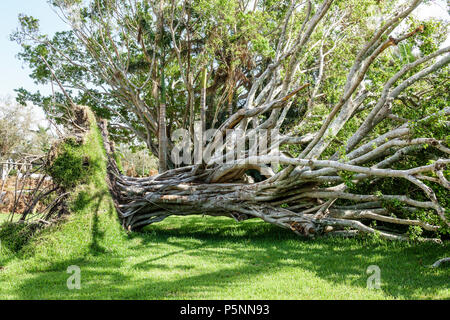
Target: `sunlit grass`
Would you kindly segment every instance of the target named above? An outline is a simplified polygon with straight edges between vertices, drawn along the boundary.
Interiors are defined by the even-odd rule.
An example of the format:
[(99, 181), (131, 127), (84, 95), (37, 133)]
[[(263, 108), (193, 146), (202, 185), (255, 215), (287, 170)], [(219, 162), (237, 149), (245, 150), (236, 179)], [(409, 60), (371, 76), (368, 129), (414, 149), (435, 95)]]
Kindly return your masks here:
[[(71, 214), (65, 221), (35, 233), (6, 224), (0, 225), (0, 299), (394, 299), (450, 299), (450, 271), (448, 267), (433, 269), (427, 267), (438, 259), (450, 255), (449, 245), (365, 241), (353, 239), (302, 239), (292, 233), (255, 219), (236, 224), (232, 219), (197, 216), (193, 217), (171, 217), (158, 224), (147, 227), (143, 232), (127, 234), (120, 226), (105, 180), (105, 162), (101, 147), (101, 138), (97, 131), (91, 134), (82, 150), (89, 158), (95, 171), (88, 175), (88, 179), (71, 191), (70, 208)], [(67, 289), (67, 268), (73, 264), (81, 268), (81, 290)], [(367, 289), (367, 269), (369, 265), (377, 265), (381, 271), (381, 289)], [(21, 236), (17, 242), (16, 230)], [(0, 219), (5, 219), (7, 215), (0, 215)]]
[[(0, 213), (0, 224), (9, 219), (10, 219), (10, 214), (8, 213)], [(19, 220), (20, 216), (21, 215), (16, 215), (13, 217), (13, 221), (15, 221)]]
[[(378, 244), (353, 240), (304, 240), (262, 222), (252, 221), (236, 224), (230, 219), (206, 217), (171, 218), (159, 224), (147, 228), (144, 233), (122, 234), (119, 230), (114, 236), (105, 230), (108, 212), (100, 212), (89, 217), (91, 234), (89, 238), (80, 238), (74, 226), (83, 221), (71, 221), (61, 229), (66, 233), (55, 238), (52, 233), (47, 240), (54, 244), (43, 250), (37, 249), (28, 257), (5, 258), (4, 270), (0, 274), (0, 298), (5, 299), (273, 299), (430, 299), (444, 299), (450, 297), (449, 284), (449, 268), (431, 269), (426, 266), (448, 253), (448, 247), (425, 244), (414, 246), (397, 243)], [(82, 290), (68, 290), (66, 284), (68, 276), (66, 272), (69, 265), (78, 265), (81, 269)], [(366, 270), (369, 265), (378, 265), (381, 270), (381, 290), (366, 289), (367, 276)]]

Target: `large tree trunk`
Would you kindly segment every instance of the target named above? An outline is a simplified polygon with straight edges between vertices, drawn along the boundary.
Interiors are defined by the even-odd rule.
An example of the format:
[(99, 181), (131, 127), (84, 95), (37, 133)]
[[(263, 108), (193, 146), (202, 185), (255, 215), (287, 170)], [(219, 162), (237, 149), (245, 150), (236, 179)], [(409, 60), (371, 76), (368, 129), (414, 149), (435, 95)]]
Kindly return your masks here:
[[(438, 212), (443, 209), (434, 202), (420, 202), (404, 196), (382, 195), (378, 196), (368, 195), (358, 195), (344, 192), (345, 188), (320, 188), (320, 179), (309, 178), (302, 180), (295, 176), (277, 182), (273, 177), (258, 183), (245, 183), (234, 175), (218, 174), (218, 168), (210, 169), (202, 165), (188, 166), (170, 170), (155, 176), (146, 178), (135, 178), (122, 175), (118, 169), (113, 156), (114, 151), (112, 146), (108, 141), (107, 126), (106, 122), (100, 122), (108, 158), (108, 174), (110, 187), (122, 225), (128, 230), (138, 230), (145, 226), (162, 220), (173, 215), (177, 216), (196, 215), (225, 216), (240, 221), (252, 218), (258, 218), (301, 235), (310, 237), (324, 235), (354, 236), (359, 233), (376, 234), (389, 240), (408, 240), (407, 235), (379, 230), (371, 227), (361, 221), (376, 220), (398, 225), (419, 226), (428, 231), (437, 231), (440, 227), (418, 220), (413, 220), (391, 217), (389, 211), (381, 205), (383, 200), (395, 200), (403, 202), (409, 210), (413, 211), (419, 208), (432, 208)], [(328, 168), (338, 168), (355, 169), (338, 162), (328, 161), (291, 161), (281, 158), (287, 164), (300, 164)], [(388, 174), (398, 175), (394, 170), (372, 169), (365, 170), (360, 168), (360, 179), (366, 177), (370, 171), (377, 175)], [(350, 206), (335, 206), (334, 202), (338, 199), (352, 200), (358, 203)], [(440, 242), (435, 238), (426, 238), (422, 240)], [(225, 176), (234, 182), (220, 181)]]
[[(327, 62), (326, 57), (335, 47), (329, 48), (324, 39), (314, 44), (319, 46), (317, 63), (318, 75), (315, 83), (302, 83), (295, 76), (315, 30), (325, 16), (337, 23), (323, 26), (323, 35), (332, 34), (342, 17), (328, 13), (334, 0), (326, 0), (316, 5), (309, 1), (305, 8), (305, 19), (297, 34), (289, 34), (291, 19), (297, 7), (296, 1), (292, 1), (284, 18), (274, 56), (267, 65), (260, 65), (257, 73), (250, 79), (236, 111), (217, 128), (209, 141), (198, 135), (194, 141), (206, 142), (205, 150), (195, 149), (196, 164), (163, 172), (153, 177), (139, 179), (123, 176), (110, 156), (109, 177), (118, 212), (124, 227), (133, 230), (161, 220), (171, 215), (203, 214), (232, 217), (239, 221), (251, 218), (258, 218), (306, 236), (319, 235), (353, 235), (359, 233), (377, 234), (383, 238), (407, 240), (407, 226), (419, 227), (430, 234), (449, 225), (445, 210), (429, 183), (445, 192), (450, 189), (445, 170), (449, 163), (450, 150), (445, 139), (424, 136), (418, 128), (440, 120), (448, 131), (450, 108), (446, 107), (433, 114), (409, 121), (393, 114), (392, 105), (406, 89), (415, 90), (412, 86), (450, 63), (450, 47), (440, 49), (406, 64), (389, 78), (378, 92), (368, 92), (364, 81), (371, 66), (387, 49), (423, 31), (423, 26), (393, 38), (392, 31), (423, 1), (413, 0), (401, 6), (370, 35), (366, 43), (358, 50), (339, 94), (320, 127), (302, 136), (296, 136), (296, 129), (291, 128), (278, 137), (273, 137), (271, 133), (279, 131), (297, 95), (305, 94), (307, 87), (312, 87), (306, 100), (305, 120), (299, 123), (303, 127), (313, 115)], [(364, 181), (372, 183), (384, 179), (397, 179), (405, 181), (421, 196), (369, 192), (362, 194), (350, 188)], [(175, 47), (189, 99), (191, 137), (194, 136), (194, 105), (193, 74), (188, 56), (186, 73), (181, 58), (181, 47)], [(409, 169), (395, 169), (395, 163), (403, 158), (428, 147), (433, 148), (436, 161), (427, 165), (408, 162)], [(284, 145), (298, 145), (299, 156), (271, 152)], [(333, 142), (344, 128), (349, 138), (340, 142), (342, 148), (330, 156)], [(269, 145), (261, 148), (252, 146), (252, 141), (259, 140), (262, 132), (271, 132)], [(396, 217), (386, 206), (387, 201), (400, 204), (403, 213)], [(429, 219), (410, 218), (410, 213), (418, 210), (437, 215)], [(363, 110), (368, 112), (363, 123), (356, 127), (350, 121)], [(246, 179), (246, 173), (255, 169), (263, 178), (256, 182)], [(375, 127), (389, 118), (393, 120), (379, 135), (374, 134)], [(106, 150), (111, 153), (105, 124), (102, 123)], [(203, 83), (202, 112), (204, 108), (205, 83)], [(177, 43), (172, 25), (171, 30), (173, 44)], [(235, 139), (242, 143), (233, 149)], [(371, 226), (371, 222), (379, 222), (380, 227)], [(214, 153), (214, 161), (206, 156)], [(341, 41), (338, 35), (334, 34), (335, 41)], [(368, 96), (373, 103), (367, 103)]]

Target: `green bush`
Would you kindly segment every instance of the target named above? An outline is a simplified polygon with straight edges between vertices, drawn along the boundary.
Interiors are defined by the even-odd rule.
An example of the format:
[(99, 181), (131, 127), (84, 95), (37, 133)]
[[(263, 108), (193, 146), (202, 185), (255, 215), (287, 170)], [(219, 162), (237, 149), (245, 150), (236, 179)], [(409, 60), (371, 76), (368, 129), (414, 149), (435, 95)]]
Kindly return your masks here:
[(32, 224), (21, 223), (11, 222), (6, 222), (1, 225), (0, 232), (1, 246), (5, 248), (14, 253), (19, 252), (29, 241), (34, 233), (36, 229), (36, 225)]
[(47, 171), (54, 181), (64, 187), (68, 188), (74, 186), (86, 178), (87, 172), (86, 168), (89, 164), (89, 160), (82, 152), (82, 147), (73, 139), (68, 139), (59, 146), (58, 155)]

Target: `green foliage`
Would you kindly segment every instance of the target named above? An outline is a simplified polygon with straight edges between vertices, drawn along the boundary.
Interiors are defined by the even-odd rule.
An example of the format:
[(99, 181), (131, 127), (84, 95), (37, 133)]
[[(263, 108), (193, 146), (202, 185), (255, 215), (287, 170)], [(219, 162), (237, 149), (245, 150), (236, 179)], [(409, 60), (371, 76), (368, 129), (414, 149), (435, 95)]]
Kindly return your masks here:
[(58, 156), (48, 169), (46, 169), (48, 173), (53, 179), (57, 183), (66, 188), (72, 187), (84, 180), (88, 175), (89, 158), (85, 156), (81, 149), (81, 145), (72, 138), (66, 140), (58, 147)]
[(450, 145), (450, 129), (448, 125), (448, 121), (450, 120), (450, 116), (446, 116), (444, 112), (437, 112), (430, 115), (425, 120), (413, 121), (409, 124), (412, 129), (412, 136), (415, 138), (423, 137), (427, 137), (434, 138), (440, 140), (445, 139), (446, 143)]
[(356, 185), (353, 181), (355, 173), (354, 172), (346, 171), (339, 171), (338, 174), (342, 179), (345, 184), (348, 188), (353, 189)]
[(129, 174), (141, 176), (148, 176), (151, 170), (158, 170), (158, 159), (152, 155), (144, 145), (140, 145), (118, 144), (116, 148), (115, 158), (119, 160), (118, 165), (120, 169), (124, 172), (129, 172)]
[(4, 250), (15, 253), (19, 252), (31, 239), (35, 231), (37, 226), (23, 223), (10, 222), (6, 222), (2, 223), (0, 220), (0, 231), (1, 249)]
[(439, 48), (439, 43), (445, 40), (445, 32), (446, 28), (443, 22), (438, 20), (430, 19), (432, 20), (422, 21), (412, 18), (411, 17), (410, 31), (414, 30), (421, 25), (422, 31), (408, 41), (419, 49), (423, 55), (427, 55), (435, 51)]
[(411, 240), (414, 241), (420, 240), (421, 236), (423, 232), (423, 229), (419, 226), (409, 226), (408, 231), (408, 235)]
[[(98, 178), (101, 171), (105, 166), (105, 156), (103, 151), (98, 146), (101, 141), (101, 137), (98, 129), (95, 124), (91, 124), (90, 132), (85, 138), (84, 142), (79, 142), (74, 138), (70, 138), (66, 139), (57, 147), (55, 159), (46, 170), (55, 182), (66, 188), (72, 188), (81, 183), (86, 183), (94, 179)], [(91, 121), (94, 119), (91, 114)]]
[[(405, 195), (417, 201), (429, 201), (426, 195), (419, 189), (412, 185), (404, 179), (388, 178), (379, 180), (375, 183), (371, 181), (363, 181), (352, 187), (351, 191), (355, 193), (366, 194), (372, 194), (381, 198), (384, 195)], [(386, 208), (391, 216), (406, 219), (419, 220), (429, 224), (439, 226), (439, 230), (435, 233), (429, 231), (423, 230), (423, 236), (431, 236), (446, 239), (450, 233), (450, 229), (441, 218), (437, 215), (435, 211), (431, 209), (423, 209), (410, 210), (405, 203), (395, 199), (381, 199), (382, 207)], [(441, 186), (432, 182), (426, 181), (424, 183), (432, 187), (440, 204), (446, 209), (449, 217), (450, 199), (448, 196), (448, 190)], [(403, 169), (406, 167), (424, 165), (427, 163), (417, 162), (417, 156), (425, 158), (428, 157), (420, 153), (410, 156), (403, 160), (396, 163), (395, 169)], [(401, 232), (408, 231), (404, 226), (396, 226), (390, 225), (390, 227), (396, 229)]]
[[(369, 243), (381, 245), (386, 244), (386, 240), (384, 239), (380, 236), (380, 232), (377, 230), (376, 230), (372, 233), (371, 233), (364, 235), (364, 238), (367, 237)], [(371, 227), (375, 228), (376, 227), (376, 223), (374, 220), (371, 224)]]
[[(0, 159), (4, 160), (8, 159), (17, 160), (24, 153), (38, 155), (44, 155), (48, 150), (49, 144), (53, 141), (53, 137), (49, 130), (39, 125), (39, 120), (35, 119), (35, 110), (31, 105), (23, 106), (7, 97), (5, 98), (0, 98)], [(37, 125), (37, 131), (35, 128)]]
[[(381, 202), (383, 207), (387, 209), (392, 214), (405, 214), (409, 212), (410, 211), (405, 210), (404, 205), (404, 203), (399, 200), (395, 199), (382, 199)], [(378, 190), (375, 195), (381, 196), (382, 192)], [(395, 185), (391, 186), (394, 187), (394, 186)]]
[(122, 173), (124, 172), (123, 169), (122, 161), (120, 156), (117, 152), (113, 154), (114, 158), (114, 159), (120, 172)]

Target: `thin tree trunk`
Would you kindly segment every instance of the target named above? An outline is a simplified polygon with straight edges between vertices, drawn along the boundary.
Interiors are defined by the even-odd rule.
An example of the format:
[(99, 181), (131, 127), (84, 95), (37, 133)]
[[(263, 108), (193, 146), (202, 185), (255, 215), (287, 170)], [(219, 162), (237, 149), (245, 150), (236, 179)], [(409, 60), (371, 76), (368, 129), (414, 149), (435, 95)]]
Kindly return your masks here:
[(167, 153), (168, 143), (167, 139), (166, 118), (166, 97), (165, 82), (164, 67), (165, 69), (164, 57), (165, 53), (163, 39), (163, 19), (164, 19), (162, 6), (163, 2), (162, 0), (160, 3), (159, 39), (160, 51), (161, 54), (160, 59), (160, 84), (159, 119), (158, 141), (159, 143), (158, 151), (159, 159), (159, 172), (161, 173), (167, 171)]
[(206, 97), (207, 77), (207, 69), (206, 66), (203, 70), (202, 76), (202, 80), (201, 99), (201, 118), (202, 128), (202, 132), (205, 132), (206, 130)]
[(167, 169), (167, 143), (168, 143), (167, 139), (165, 118), (166, 116), (166, 106), (165, 102), (161, 102), (160, 105), (160, 109), (159, 114), (160, 112), (159, 121), (159, 172), (161, 173), (166, 171)]

